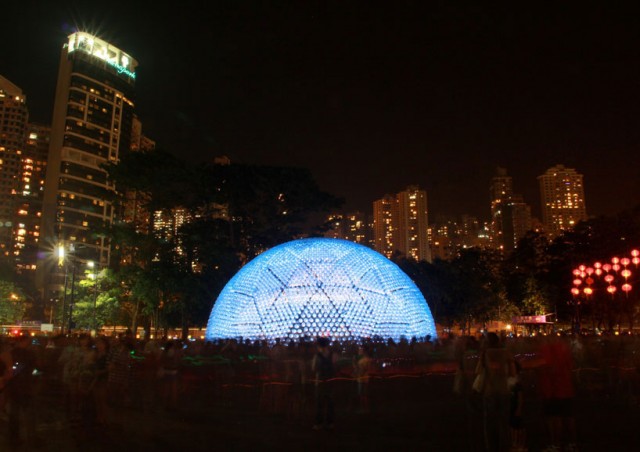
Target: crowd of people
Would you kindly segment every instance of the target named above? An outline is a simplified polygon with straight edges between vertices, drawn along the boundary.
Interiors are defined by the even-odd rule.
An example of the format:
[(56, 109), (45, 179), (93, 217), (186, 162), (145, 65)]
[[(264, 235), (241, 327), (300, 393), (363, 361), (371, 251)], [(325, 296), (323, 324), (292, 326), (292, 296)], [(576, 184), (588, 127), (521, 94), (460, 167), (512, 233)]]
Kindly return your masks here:
[[(546, 336), (518, 338), (490, 333), (479, 336), (453, 336), (431, 340), (376, 340), (348, 343), (332, 343), (326, 337), (308, 341), (263, 341), (229, 340), (211, 342), (169, 339), (138, 340), (129, 335), (91, 337), (85, 334), (71, 336), (3, 338), (0, 349), (0, 414), (7, 419), (10, 441), (17, 443), (34, 440), (38, 398), (56, 396), (67, 420), (89, 431), (95, 427), (110, 427), (120, 410), (138, 409), (150, 413), (179, 410), (183, 395), (201, 394), (205, 389), (218, 398), (238, 385), (254, 385), (260, 388), (259, 409), (297, 416), (313, 411), (312, 427), (317, 430), (331, 429), (336, 419), (333, 382), (349, 383), (353, 389), (350, 407), (355, 412), (371, 412), (371, 384), (376, 381), (376, 391), (384, 392), (384, 379), (397, 374), (421, 375), (437, 370), (455, 375), (452, 393), (465, 400), (470, 418), (481, 420), (478, 435), (479, 450), (526, 450), (527, 420), (523, 415), (524, 390), (534, 386), (540, 398), (547, 427), (549, 450), (573, 450), (577, 441), (572, 402), (577, 390), (621, 392), (631, 400), (637, 400), (640, 340), (637, 336), (583, 337)], [(600, 369), (597, 381), (593, 377), (593, 369)]]

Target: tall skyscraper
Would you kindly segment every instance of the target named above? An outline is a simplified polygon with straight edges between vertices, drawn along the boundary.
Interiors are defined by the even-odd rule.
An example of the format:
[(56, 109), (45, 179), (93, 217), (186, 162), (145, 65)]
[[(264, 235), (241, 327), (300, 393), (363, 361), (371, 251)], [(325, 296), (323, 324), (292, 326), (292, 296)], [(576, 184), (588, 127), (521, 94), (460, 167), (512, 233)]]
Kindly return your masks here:
[[(108, 238), (99, 232), (113, 222), (115, 213), (112, 201), (115, 191), (114, 183), (100, 165), (119, 160), (120, 155), (130, 149), (134, 114), (134, 90), (136, 61), (128, 54), (103, 40), (84, 32), (70, 34), (61, 53), (53, 114), (50, 149), (48, 159), (43, 208), (42, 235), (41, 245), (44, 257), (58, 247), (75, 251), (75, 260), (93, 261), (102, 266), (107, 265), (110, 259), (110, 244)], [(39, 279), (40, 283), (48, 285), (49, 281)], [(50, 263), (51, 259), (44, 259), (44, 264)]]
[(389, 258), (396, 252), (406, 257), (416, 260), (431, 260), (428, 238), (428, 225), (427, 196), (425, 191), (416, 186), (410, 186), (405, 190), (394, 195), (386, 195), (381, 199), (375, 201), (373, 206), (374, 214), (374, 244), (376, 250)]
[(525, 203), (523, 197), (519, 194), (514, 193), (512, 177), (508, 176), (505, 168), (498, 167), (496, 175), (491, 179), (490, 188), (491, 214), (491, 240), (493, 247), (500, 249), (506, 252), (510, 252), (516, 247), (517, 243), (532, 227), (531, 210), (529, 205)]
[(541, 196), (542, 218), (545, 230), (550, 237), (554, 237), (566, 230), (572, 229), (579, 222), (587, 219), (586, 206), (584, 194), (583, 175), (579, 174), (575, 169), (567, 168), (559, 164), (549, 169), (542, 175), (538, 176)]
[(427, 195), (425, 191), (416, 186), (408, 186), (405, 191), (399, 192), (396, 196), (398, 207), (398, 226), (397, 249), (405, 256), (418, 261), (424, 260), (429, 261), (431, 260), (428, 241), (428, 224)]
[(41, 232), (42, 207), (47, 160), (50, 141), (50, 127), (36, 124), (29, 124), (26, 142), (21, 162), (19, 187), (16, 198), (15, 218), (13, 233), (13, 256), (16, 273), (24, 275), (31, 284), (35, 283), (35, 276)]
[(20, 172), (28, 124), (28, 112), (26, 104), (26, 99), (21, 89), (0, 75), (0, 253), (6, 257), (10, 257), (13, 251), (12, 240), (12, 233), (14, 226), (14, 216), (16, 209), (16, 198), (20, 184)]
[(375, 250), (389, 258), (393, 255), (394, 250), (396, 250), (395, 237), (395, 230), (397, 227), (397, 202), (395, 197), (387, 194), (382, 198), (373, 202), (374, 246)]

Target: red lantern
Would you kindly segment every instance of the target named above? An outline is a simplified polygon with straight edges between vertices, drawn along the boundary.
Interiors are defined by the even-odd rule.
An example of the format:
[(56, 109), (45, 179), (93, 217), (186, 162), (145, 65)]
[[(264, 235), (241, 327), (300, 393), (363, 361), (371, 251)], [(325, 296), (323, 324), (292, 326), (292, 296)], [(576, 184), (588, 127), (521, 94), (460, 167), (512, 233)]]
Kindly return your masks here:
[(584, 265), (579, 265), (578, 269), (582, 272), (584, 272), (586, 270), (586, 266)]
[(579, 295), (580, 294), (580, 290), (576, 288), (572, 288), (571, 291), (571, 293), (575, 296)]
[(615, 286), (611, 285), (607, 287), (607, 291), (612, 295), (616, 292), (617, 288)]
[(617, 272), (621, 267), (619, 264), (614, 264), (613, 266), (612, 264), (612, 269)]
[(634, 257), (640, 257), (640, 251), (637, 250), (635, 249), (631, 251), (631, 255)]
[(621, 273), (621, 275), (625, 278), (627, 278), (631, 276), (631, 271), (626, 269), (624, 269)]
[(598, 269), (602, 267), (602, 264), (599, 262), (595, 262), (594, 265), (595, 268)]
[(640, 259), (639, 257), (635, 257), (632, 259), (632, 263), (637, 266), (639, 263), (640, 265)]
[(589, 287), (585, 287), (583, 290), (584, 293), (588, 296), (592, 294), (594, 290)]
[(580, 271), (579, 269), (574, 269), (572, 273), (575, 276), (579, 276), (581, 272)]
[(577, 286), (581, 285), (582, 284), (582, 280), (577, 278), (573, 280), (573, 284)]
[(611, 283), (614, 279), (614, 276), (612, 275), (606, 275), (604, 279), (607, 283)]
[(611, 269), (611, 265), (609, 264), (604, 264), (602, 267), (602, 268), (605, 272), (609, 272)]
[(595, 270), (595, 274), (598, 276), (602, 275), (603, 272), (601, 268), (598, 268)]
[(620, 262), (623, 266), (627, 266), (631, 262), (630, 259), (625, 257), (620, 260)]
[(589, 277), (589, 278), (586, 279), (586, 283), (589, 285), (593, 284), (594, 280), (593, 279)]
[(611, 260), (612, 264), (618, 264), (620, 261), (621, 260), (617, 257), (613, 257)]
[(587, 274), (588, 275), (589, 275), (593, 274), (594, 270), (593, 268), (589, 267), (585, 270)]
[(632, 286), (630, 284), (626, 283), (624, 284), (623, 284), (621, 288), (624, 292), (628, 293), (632, 288)]

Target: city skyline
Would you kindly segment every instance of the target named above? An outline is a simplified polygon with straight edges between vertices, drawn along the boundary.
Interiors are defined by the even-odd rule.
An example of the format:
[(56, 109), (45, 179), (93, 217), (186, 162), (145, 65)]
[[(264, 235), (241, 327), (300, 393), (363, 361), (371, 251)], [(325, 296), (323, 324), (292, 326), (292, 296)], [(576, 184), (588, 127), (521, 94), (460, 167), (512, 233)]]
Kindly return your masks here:
[(486, 220), (490, 215), (489, 183), (497, 167), (504, 167), (536, 217), (542, 216), (536, 178), (559, 163), (583, 174), (588, 215), (615, 214), (640, 202), (637, 115), (637, 37), (623, 11), (582, 9), (485, 11), (480, 8), (399, 6), (383, 11), (356, 3), (349, 6), (327, 3), (287, 7), (267, 4), (213, 5), (212, 13), (201, 12), (192, 3), (175, 12), (141, 2), (122, 10), (109, 6), (26, 4), (11, 6), (20, 28), (6, 27), (4, 40), (12, 43), (0, 65), (0, 73), (24, 91), (33, 122), (51, 123), (59, 47), (77, 27), (98, 34), (138, 59), (136, 109), (146, 132), (159, 146), (195, 162), (226, 154), (234, 162), (309, 167), (323, 189), (347, 199), (346, 210), (370, 210), (373, 201), (415, 183), (429, 194), (431, 212), (455, 215), (470, 214)]

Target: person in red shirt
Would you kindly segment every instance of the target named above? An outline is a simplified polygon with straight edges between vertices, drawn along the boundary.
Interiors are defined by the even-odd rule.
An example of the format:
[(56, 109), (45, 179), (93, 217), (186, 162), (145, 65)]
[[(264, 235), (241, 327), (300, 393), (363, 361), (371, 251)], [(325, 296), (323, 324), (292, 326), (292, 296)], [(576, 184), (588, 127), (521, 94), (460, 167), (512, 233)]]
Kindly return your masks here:
[(548, 336), (543, 340), (538, 353), (538, 386), (550, 441), (549, 451), (561, 450), (563, 443), (565, 446), (563, 450), (576, 450), (576, 435), (575, 420), (573, 410), (573, 400), (575, 396), (573, 377), (573, 359), (567, 338), (559, 336)]

